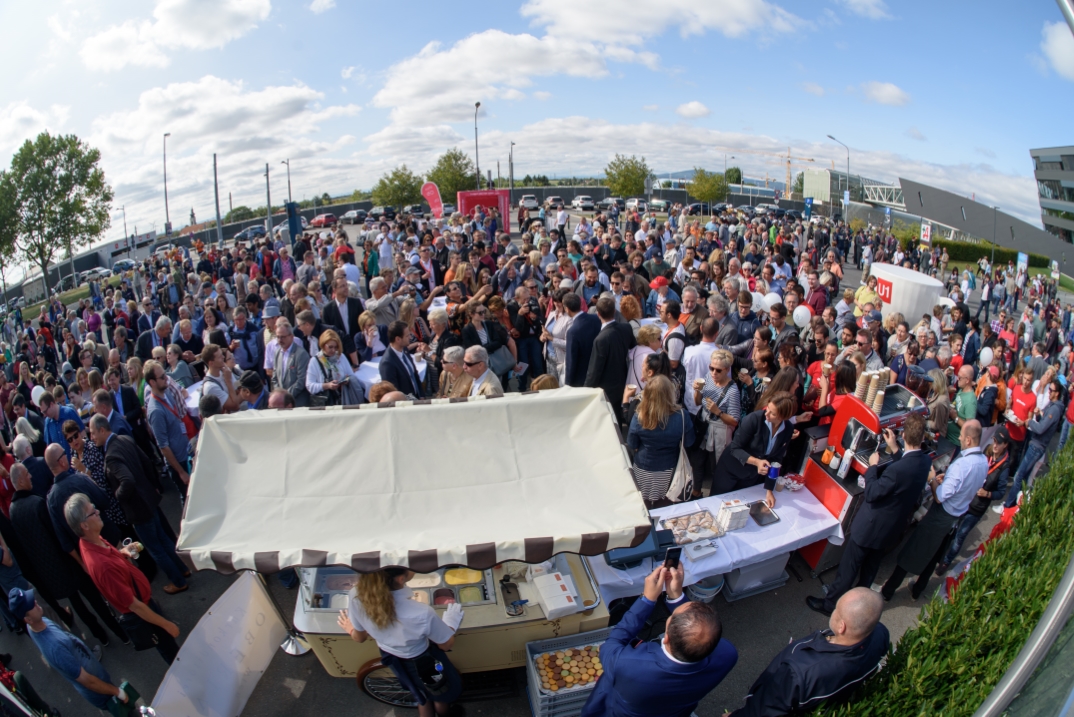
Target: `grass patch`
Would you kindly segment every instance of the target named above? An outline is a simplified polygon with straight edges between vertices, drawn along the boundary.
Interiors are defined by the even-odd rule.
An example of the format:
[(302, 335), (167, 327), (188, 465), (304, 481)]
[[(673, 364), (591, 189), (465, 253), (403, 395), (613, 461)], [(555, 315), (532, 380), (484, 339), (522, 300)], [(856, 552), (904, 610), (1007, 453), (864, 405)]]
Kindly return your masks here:
[[(89, 297), (90, 293), (88, 283), (71, 290), (60, 294), (60, 299), (66, 307), (76, 303), (81, 300)], [(23, 309), (23, 316), (25, 321), (38, 317), (41, 309), (47, 302), (39, 302)], [(121, 278), (114, 275), (106, 281), (107, 286), (116, 287), (120, 284)]]

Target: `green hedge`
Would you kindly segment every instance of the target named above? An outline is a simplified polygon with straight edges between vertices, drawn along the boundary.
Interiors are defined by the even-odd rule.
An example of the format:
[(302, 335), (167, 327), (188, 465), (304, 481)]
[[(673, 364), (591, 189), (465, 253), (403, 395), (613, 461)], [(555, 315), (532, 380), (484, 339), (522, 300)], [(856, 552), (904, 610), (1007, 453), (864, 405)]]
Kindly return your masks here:
[(862, 687), (859, 701), (836, 707), (822, 707), (818, 714), (847, 716), (972, 715), (998, 683), (1038, 623), (1074, 553), (1074, 495), (1068, 479), (1074, 469), (1071, 449), (1053, 457), (1050, 472), (1038, 481), (1031, 500), (1026, 502), (1009, 533), (988, 545), (988, 550), (973, 566), (956, 591), (953, 602), (946, 604), (935, 598), (924, 607), (919, 625), (904, 634), (880, 674)]
[[(954, 261), (967, 262), (965, 261), (975, 262), (983, 256), (992, 256), (992, 245), (988, 242), (977, 244), (967, 242), (943, 240), (936, 239), (932, 242), (941, 249), (946, 248), (950, 259)], [(995, 260), (997, 265), (1005, 264), (1009, 261), (1017, 263), (1018, 251), (1002, 248), (997, 245), (995, 249)], [(1046, 256), (1030, 253), (1028, 257), (1029, 267), (1035, 267), (1046, 268), (1050, 267), (1050, 259)]]

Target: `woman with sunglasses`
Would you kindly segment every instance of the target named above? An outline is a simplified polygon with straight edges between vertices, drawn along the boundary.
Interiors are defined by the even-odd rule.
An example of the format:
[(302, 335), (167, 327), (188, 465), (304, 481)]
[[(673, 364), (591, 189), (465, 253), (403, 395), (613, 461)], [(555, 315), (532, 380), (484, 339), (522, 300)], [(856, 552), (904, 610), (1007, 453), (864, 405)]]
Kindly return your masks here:
[(718, 349), (710, 354), (709, 375), (693, 382), (694, 402), (701, 407), (701, 417), (705, 432), (703, 436), (699, 434), (700, 457), (695, 464), (695, 479), (692, 497), (697, 499), (702, 497), (703, 484), (713, 473), (739, 422), (740, 412), (739, 390), (732, 378), (733, 356), (728, 350)]

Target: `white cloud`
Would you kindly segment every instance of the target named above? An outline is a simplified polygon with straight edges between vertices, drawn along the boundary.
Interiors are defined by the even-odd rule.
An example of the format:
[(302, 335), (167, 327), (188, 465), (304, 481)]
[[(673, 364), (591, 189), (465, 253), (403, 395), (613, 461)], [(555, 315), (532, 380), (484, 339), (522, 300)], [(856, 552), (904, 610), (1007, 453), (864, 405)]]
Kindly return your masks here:
[(918, 141), (927, 141), (926, 137), (920, 130), (915, 127), (911, 127), (905, 131), (905, 136)]
[(872, 19), (887, 19), (891, 18), (884, 0), (837, 0), (844, 6), (852, 12), (860, 16)]
[(804, 25), (804, 21), (776, 5), (764, 0), (664, 0), (657, 2), (642, 0), (589, 0), (585, 3), (574, 0), (529, 0), (520, 12), (538, 25), (547, 27), (549, 35), (586, 40), (596, 38), (611, 45), (639, 45), (647, 38), (662, 35), (668, 28), (677, 28), (682, 37), (703, 34), (711, 29), (728, 37), (739, 37), (749, 33), (773, 32), (786, 33)]
[(7, 164), (6, 158), (13, 154), (25, 140), (32, 139), (45, 130), (55, 133), (63, 128), (69, 116), (69, 106), (53, 105), (48, 110), (37, 110), (25, 101), (15, 101), (0, 109), (0, 158), (4, 158), (4, 164)]
[(335, 8), (336, 5), (335, 0), (313, 0), (309, 7), (312, 12), (316, 14), (319, 14), (331, 9)]
[(196, 81), (171, 84), (142, 92), (136, 106), (96, 118), (86, 141), (100, 149), (107, 178), (116, 191), (117, 201), (126, 205), (130, 227), (137, 223), (140, 231), (163, 227), (163, 209), (160, 158), (163, 132), (168, 132), (168, 186), (172, 217), (178, 227), (193, 206), (199, 218), (210, 216), (213, 199), (212, 176), (212, 153), (218, 153), (222, 211), (226, 213), (228, 192), (234, 193), (234, 204), (264, 204), (264, 166), (267, 161), (272, 171), (274, 202), (286, 191), (277, 174), (280, 160), (290, 158), (295, 197), (352, 181), (359, 187), (356, 163), (332, 158), (332, 154), (357, 141), (350, 135), (323, 137), (321, 125), (336, 118), (356, 115), (361, 110), (356, 104), (323, 106), (324, 94), (301, 84), (250, 89), (243, 84), (207, 75)]
[(642, 109), (648, 112), (654, 112), (659, 110), (659, 104), (649, 104), (643, 106)]
[(221, 47), (247, 33), (268, 17), (271, 7), (271, 0), (157, 0), (152, 20), (131, 20), (110, 27), (85, 39), (80, 50), (81, 59), (91, 70), (114, 71), (129, 65), (148, 67), (165, 67), (171, 62), (164, 50), (181, 48), (201, 50)]
[(549, 92), (545, 91), (537, 91), (533, 93), (533, 98), (543, 101), (550, 99), (553, 95)]
[(357, 68), (353, 66), (349, 66), (341, 69), (341, 77), (344, 79), (348, 79), (352, 76), (356, 69)]
[(984, 156), (991, 159), (995, 159), (997, 155), (994, 151), (986, 148), (980, 147), (975, 147), (974, 150), (975, 152)]
[(825, 96), (825, 89), (821, 85), (810, 82), (804, 82), (801, 86), (804, 91), (815, 96), (820, 97)]
[(861, 88), (867, 101), (879, 104), (894, 106), (901, 106), (907, 104), (910, 100), (910, 95), (906, 92), (894, 84), (885, 82), (872, 81), (861, 84)]
[(1052, 70), (1065, 79), (1074, 81), (1074, 37), (1065, 22), (1047, 23), (1043, 26), (1040, 48)]
[(698, 118), (708, 116), (711, 112), (705, 105), (698, 101), (691, 101), (691, 102), (679, 105), (676, 110), (676, 114), (685, 118)]

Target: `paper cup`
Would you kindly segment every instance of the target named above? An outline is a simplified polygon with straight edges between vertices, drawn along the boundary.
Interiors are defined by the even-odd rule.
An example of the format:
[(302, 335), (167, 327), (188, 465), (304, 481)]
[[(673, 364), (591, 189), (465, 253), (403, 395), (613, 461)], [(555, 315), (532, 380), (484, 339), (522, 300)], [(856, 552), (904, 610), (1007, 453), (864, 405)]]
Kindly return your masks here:
[(832, 370), (832, 365), (828, 363), (822, 363), (822, 374), (825, 376), (829, 376)]

